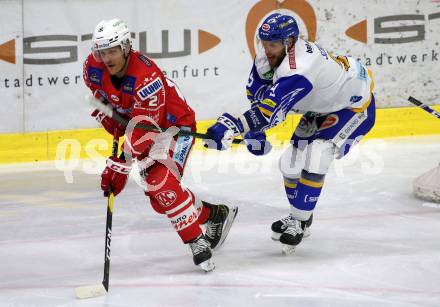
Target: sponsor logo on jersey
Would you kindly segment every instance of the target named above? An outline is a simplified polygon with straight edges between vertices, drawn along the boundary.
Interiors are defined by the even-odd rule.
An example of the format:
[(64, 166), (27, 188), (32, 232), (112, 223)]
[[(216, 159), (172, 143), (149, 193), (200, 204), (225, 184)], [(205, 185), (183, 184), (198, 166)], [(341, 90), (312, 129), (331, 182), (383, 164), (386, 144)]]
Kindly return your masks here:
[(288, 57), (289, 61), (289, 65), (290, 69), (296, 69), (296, 63), (295, 54), (295, 50), (294, 46), (289, 50), (288, 54), (289, 58)]
[(269, 80), (273, 78), (274, 72), (273, 70), (270, 70), (264, 73), (263, 74), (263, 78), (267, 80)]
[(198, 219), (198, 215), (196, 210), (195, 210), (188, 215), (185, 215), (187, 214), (182, 215), (175, 219), (171, 219), (171, 222), (176, 230), (177, 231), (183, 230), (192, 224)]
[(175, 123), (177, 119), (176, 116), (172, 115), (174, 114), (168, 113), (167, 113), (166, 117), (169, 122), (171, 123)]
[(98, 90), (98, 93), (107, 100), (108, 100), (108, 97), (104, 90), (100, 90), (102, 89)]
[(119, 113), (124, 114), (128, 114), (133, 110), (130, 108), (125, 108), (112, 104), (113, 105), (116, 107), (116, 111)]
[(119, 102), (119, 97), (113, 94), (109, 97), (114, 101), (117, 102)]
[(142, 101), (144, 101), (159, 91), (163, 86), (163, 84), (160, 78), (156, 78), (155, 80), (149, 83), (137, 91), (137, 93), (139, 97)]
[(297, 198), (298, 194), (298, 190), (295, 189), (293, 192), (294, 193), (289, 193), (287, 194), (287, 198), (291, 200), (295, 200)]
[(304, 198), (304, 203), (315, 203), (317, 202), (319, 197), (310, 196), (306, 194)]
[(152, 65), (151, 61), (149, 60), (147, 56), (141, 53), (139, 56), (139, 58), (146, 66), (151, 67)]
[(351, 96), (350, 101), (352, 104), (359, 102), (362, 98), (362, 96)]
[(133, 95), (134, 91), (134, 87), (136, 79), (135, 77), (130, 76), (126, 76), (125, 75), (124, 80), (121, 86), (122, 92), (132, 95)]
[[(250, 109), (248, 112), (244, 113), (249, 115), (247, 116), (245, 115), (246, 118), (249, 124), (249, 119), (252, 124), (251, 130), (252, 129), (260, 129), (263, 125), (264, 120), (260, 117), (263, 117), (264, 119), (264, 115), (262, 113), (263, 108), (258, 108), (260, 109)], [(257, 110), (261, 111), (259, 112), (255, 111)]]
[(319, 130), (323, 130), (334, 126), (339, 122), (339, 118), (338, 115), (334, 114), (330, 114), (330, 116), (329, 114), (321, 125), (320, 124)]
[(311, 53), (313, 53), (313, 50), (311, 45), (307, 42), (305, 42), (306, 50), (307, 48), (306, 52)]
[(177, 198), (177, 194), (174, 191), (170, 190), (165, 190), (167, 191), (163, 191), (157, 194), (155, 197), (160, 204), (165, 207), (169, 207), (170, 206), (175, 202)]
[(357, 78), (361, 80), (366, 80), (367, 78), (367, 72), (363, 65), (361, 63), (357, 62), (356, 61), (358, 71), (358, 75)]
[(329, 57), (326, 51), (324, 50), (326, 49), (324, 49), (317, 44), (315, 42), (315, 45), (318, 49), (323, 57), (324, 57), (327, 61)]
[(87, 70), (88, 70), (88, 76), (90, 81), (94, 84), (101, 86), (102, 84), (102, 82), (103, 70), (95, 67), (90, 66)]
[(342, 129), (342, 130), (335, 139), (335, 142), (338, 146), (340, 142), (344, 142), (346, 138), (348, 138), (360, 125), (366, 120), (367, 116), (363, 111), (362, 113), (358, 113), (349, 121), (347, 123)]

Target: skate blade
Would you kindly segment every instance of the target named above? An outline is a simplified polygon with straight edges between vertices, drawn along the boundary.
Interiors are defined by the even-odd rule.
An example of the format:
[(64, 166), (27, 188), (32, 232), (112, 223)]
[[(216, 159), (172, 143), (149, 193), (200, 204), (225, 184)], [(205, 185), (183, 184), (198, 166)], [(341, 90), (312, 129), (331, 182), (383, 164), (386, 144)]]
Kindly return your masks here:
[(309, 237), (311, 234), (311, 232), (309, 228), (305, 228), (304, 232), (303, 233), (303, 238)]
[(282, 234), (282, 233), (273, 232), (271, 238), (271, 239), (275, 241), (279, 241), (280, 237)]
[(215, 265), (213, 261), (210, 259), (207, 260), (203, 262), (198, 265), (202, 270), (206, 272), (210, 272), (214, 270), (215, 269)]
[(222, 246), (226, 238), (227, 237), (231, 227), (232, 227), (233, 222), (234, 222), (238, 212), (238, 207), (236, 206), (232, 206), (229, 211), (229, 213), (224, 226), (219, 242), (215, 248), (212, 250), (217, 251)]
[[(282, 234), (282, 233), (273, 232), (271, 238), (271, 239), (275, 241), (279, 241)], [(309, 228), (304, 229), (303, 238), (309, 237), (311, 233)]]
[(282, 244), (282, 254), (285, 255), (290, 255), (294, 253), (296, 249), (296, 246), (284, 244)]

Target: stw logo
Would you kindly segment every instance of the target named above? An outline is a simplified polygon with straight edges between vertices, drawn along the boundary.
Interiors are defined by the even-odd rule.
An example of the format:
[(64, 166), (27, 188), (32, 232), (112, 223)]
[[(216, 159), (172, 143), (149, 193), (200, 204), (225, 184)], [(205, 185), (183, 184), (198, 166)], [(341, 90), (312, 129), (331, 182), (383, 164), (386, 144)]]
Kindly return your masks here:
[[(42, 65), (47, 65), (77, 62), (78, 58), (79, 50), (81, 44), (89, 44), (93, 34), (89, 34), (73, 35), (62, 34), (50, 35), (43, 35), (24, 37), (23, 40), (10, 40), (6, 42), (0, 42), (0, 60), (16, 65), (16, 58), (23, 56), (23, 64)], [(169, 30), (162, 30), (160, 43), (161, 45), (161, 52), (150, 52), (151, 47), (147, 43), (147, 31), (131, 32), (131, 36), (133, 43), (137, 42), (138, 50), (152, 58), (172, 58), (204, 53), (218, 45), (222, 40), (215, 35), (200, 29), (183, 29), (183, 47), (173, 51), (169, 50), (169, 43), (176, 37), (170, 37)], [(23, 48), (23, 54), (16, 54), (16, 44), (22, 44)], [(194, 40), (198, 46), (197, 50), (193, 50)]]

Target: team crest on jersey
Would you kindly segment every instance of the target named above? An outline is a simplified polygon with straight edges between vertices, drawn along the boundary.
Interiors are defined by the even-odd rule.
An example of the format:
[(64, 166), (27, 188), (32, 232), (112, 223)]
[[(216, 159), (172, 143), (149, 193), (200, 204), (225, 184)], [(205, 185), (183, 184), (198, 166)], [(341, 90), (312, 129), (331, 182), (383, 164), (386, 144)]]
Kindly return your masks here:
[(338, 123), (339, 119), (338, 115), (334, 114), (330, 114), (330, 116), (329, 114), (321, 125), (320, 124), (319, 130), (322, 130), (333, 127), (334, 126)]
[(172, 205), (176, 200), (177, 199), (177, 195), (174, 191), (170, 190), (166, 190), (157, 194), (155, 197), (160, 204), (164, 207), (168, 207)]
[(144, 101), (156, 93), (161, 89), (163, 88), (163, 84), (160, 78), (158, 76), (156, 79), (144, 86), (136, 92), (141, 100)]
[(88, 67), (87, 71), (89, 80), (94, 84), (101, 86), (102, 84), (102, 82), (103, 70), (98, 68), (92, 67)]
[(134, 87), (136, 79), (135, 77), (130, 76), (126, 76), (125, 75), (124, 80), (121, 86), (122, 92), (132, 95), (133, 95), (134, 91)]

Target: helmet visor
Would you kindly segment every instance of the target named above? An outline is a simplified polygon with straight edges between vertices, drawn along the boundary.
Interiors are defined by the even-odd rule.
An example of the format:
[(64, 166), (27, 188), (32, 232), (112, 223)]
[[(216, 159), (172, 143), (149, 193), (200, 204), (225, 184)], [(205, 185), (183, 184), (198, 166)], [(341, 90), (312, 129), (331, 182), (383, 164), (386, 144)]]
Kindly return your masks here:
[(94, 42), (92, 46), (92, 53), (95, 59), (96, 60), (100, 62), (102, 61), (102, 59), (99, 51), (113, 47), (108, 39), (97, 39), (99, 40), (94, 40)]

